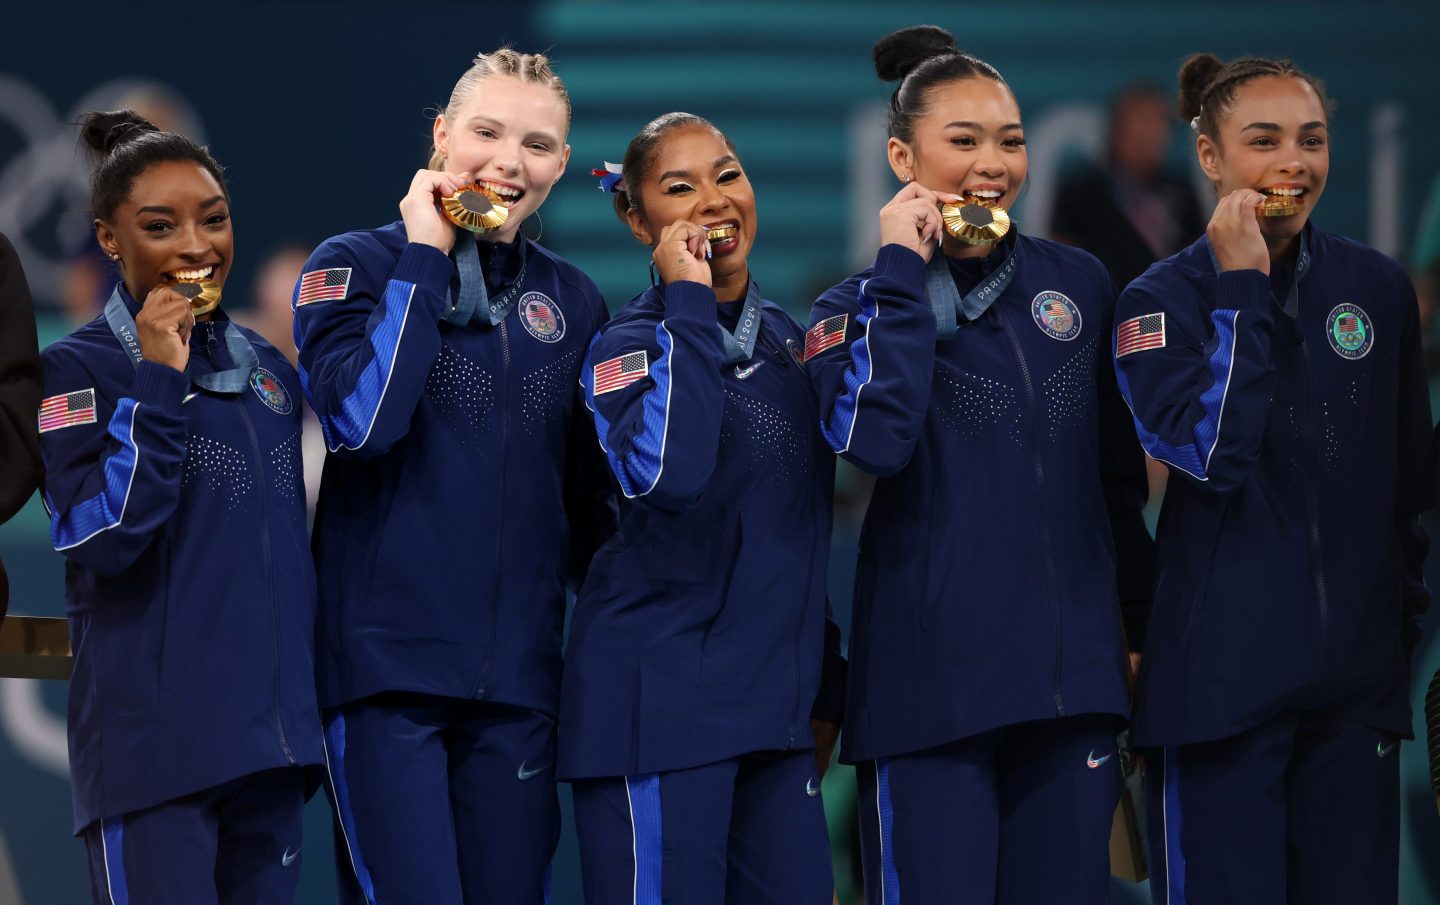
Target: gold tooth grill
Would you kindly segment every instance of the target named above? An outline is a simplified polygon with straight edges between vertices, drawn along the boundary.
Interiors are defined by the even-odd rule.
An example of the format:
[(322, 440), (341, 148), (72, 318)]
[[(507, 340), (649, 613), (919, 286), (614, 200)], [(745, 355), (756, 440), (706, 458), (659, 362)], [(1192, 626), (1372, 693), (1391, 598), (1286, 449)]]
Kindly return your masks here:
[(1010, 229), (1011, 221), (1007, 211), (1000, 207), (971, 202), (961, 203), (948, 203), (942, 206), (941, 213), (946, 230), (952, 237), (969, 244), (980, 245), (992, 243), (1004, 237)]
[(166, 283), (190, 301), (193, 315), (199, 316), (210, 313), (219, 305), (222, 292), (220, 284), (209, 279), (191, 280), (169, 279)]
[(1291, 216), (1297, 214), (1303, 206), (1303, 202), (1300, 196), (1267, 195), (1265, 199), (1258, 207), (1260, 214), (1267, 217), (1278, 217)]
[(509, 210), (503, 206), (502, 200), (498, 194), (476, 183), (470, 183), (453, 194), (441, 199), (441, 210), (450, 221), (460, 227), (476, 233), (483, 233), (495, 230), (506, 223)]
[(716, 227), (714, 228), (707, 228), (707, 239), (712, 242), (723, 241), (734, 237), (737, 233), (736, 227)]

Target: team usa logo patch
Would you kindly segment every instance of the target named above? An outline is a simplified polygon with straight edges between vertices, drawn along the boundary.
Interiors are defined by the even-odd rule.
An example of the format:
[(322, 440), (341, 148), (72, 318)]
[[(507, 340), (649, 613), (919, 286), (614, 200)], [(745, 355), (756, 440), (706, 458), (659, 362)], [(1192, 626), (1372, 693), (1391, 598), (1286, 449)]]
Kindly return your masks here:
[(1326, 326), (1326, 335), (1332, 349), (1343, 358), (1354, 360), (1362, 358), (1370, 351), (1373, 345), (1374, 333), (1373, 325), (1368, 315), (1357, 305), (1346, 303), (1335, 307), (1328, 316)]
[(840, 344), (844, 341), (848, 322), (848, 314), (841, 314), (822, 320), (809, 329), (806, 334), (802, 363), (806, 362), (828, 349)]
[(292, 401), (283, 385), (273, 373), (262, 367), (257, 367), (252, 373), (249, 380), (250, 385), (256, 394), (266, 406), (281, 415), (289, 414), (292, 409)]
[(1157, 312), (1133, 318), (1118, 325), (1116, 333), (1116, 358), (1142, 351), (1162, 348), (1166, 345), (1165, 312)]
[(1032, 303), (1032, 315), (1039, 328), (1051, 338), (1062, 341), (1072, 341), (1080, 335), (1082, 323), (1080, 312), (1077, 305), (1067, 296), (1057, 291), (1047, 290), (1036, 295)]
[(593, 395), (598, 396), (624, 388), (648, 375), (648, 356), (645, 350), (628, 353), (595, 365), (593, 369)]
[(532, 291), (522, 296), (517, 305), (522, 323), (528, 333), (542, 342), (553, 343), (562, 339), (565, 333), (565, 322), (563, 314), (554, 301), (544, 294)]
[(39, 408), (39, 432), (43, 433), (63, 428), (97, 422), (95, 392), (93, 388), (89, 388), (43, 399)]
[(303, 274), (297, 287), (294, 307), (298, 308), (315, 302), (343, 300), (346, 296), (351, 275), (352, 269), (347, 267), (314, 271)]

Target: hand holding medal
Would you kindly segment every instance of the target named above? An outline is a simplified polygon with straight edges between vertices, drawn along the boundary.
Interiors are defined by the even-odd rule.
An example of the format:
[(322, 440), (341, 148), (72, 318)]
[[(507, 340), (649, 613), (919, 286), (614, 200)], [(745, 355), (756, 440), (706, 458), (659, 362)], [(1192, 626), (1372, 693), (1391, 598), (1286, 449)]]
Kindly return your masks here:
[(429, 245), (448, 255), (453, 247), (456, 236), (455, 224), (441, 212), (441, 199), (455, 196), (471, 185), (468, 173), (451, 173), (423, 168), (415, 174), (407, 194), (401, 199), (399, 206), (407, 237), (412, 243)]
[(1270, 274), (1270, 258), (1268, 248), (1259, 226), (1259, 209), (1266, 202), (1266, 196), (1252, 189), (1237, 189), (1219, 200), (1207, 229), (1207, 234), (1221, 272), (1227, 271), (1253, 269)]
[(945, 227), (940, 205), (957, 203), (962, 199), (957, 195), (933, 192), (916, 183), (908, 182), (879, 213), (881, 245), (898, 244), (914, 251), (928, 262)]
[(213, 266), (206, 271), (184, 271), (168, 274), (164, 285), (171, 289), (189, 301), (192, 313), (196, 317), (207, 315), (218, 307), (222, 293), (221, 285), (210, 278), (213, 274)]

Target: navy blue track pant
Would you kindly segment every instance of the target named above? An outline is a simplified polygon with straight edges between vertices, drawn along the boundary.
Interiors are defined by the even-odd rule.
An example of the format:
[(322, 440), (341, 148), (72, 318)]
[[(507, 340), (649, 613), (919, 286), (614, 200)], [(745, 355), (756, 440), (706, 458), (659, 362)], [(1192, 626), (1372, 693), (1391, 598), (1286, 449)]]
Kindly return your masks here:
[(590, 905), (830, 905), (834, 888), (827, 831), (813, 751), (748, 755), (696, 768), (661, 773), (573, 782), (574, 804), (586, 902)]
[(292, 905), (299, 877), (305, 780), (301, 767), (263, 771), (149, 808), (93, 823), (85, 830), (92, 898), (97, 905)]
[(1149, 826), (1152, 901), (1159, 905), (1385, 905), (1398, 900), (1399, 800), (1399, 742), (1395, 737), (1354, 722), (1314, 712), (1291, 712), (1230, 738), (1146, 751), (1147, 814)]
[(1045, 903), (1104, 905), (1109, 895), (1109, 835), (1122, 784), (1116, 741), (1119, 722), (1111, 716), (1082, 716), (1008, 726), (928, 750), (866, 762), (857, 766), (860, 830), (867, 905), (1039, 905)]
[(496, 704), (415, 694), (388, 693), (335, 709), (325, 715), (327, 785), (336, 816), (336, 854), (342, 901), (350, 905), (538, 905), (548, 902), (549, 864), (559, 840), (560, 818), (554, 777), (555, 735), (553, 719), (539, 712)]

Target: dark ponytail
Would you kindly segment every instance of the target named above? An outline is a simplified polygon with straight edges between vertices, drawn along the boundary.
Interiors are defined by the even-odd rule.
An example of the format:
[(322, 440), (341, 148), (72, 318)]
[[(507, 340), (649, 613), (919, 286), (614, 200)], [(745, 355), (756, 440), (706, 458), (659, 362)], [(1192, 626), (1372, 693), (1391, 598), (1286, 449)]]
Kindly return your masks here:
[(1190, 123), (1196, 132), (1217, 140), (1219, 123), (1232, 104), (1240, 87), (1252, 80), (1264, 77), (1291, 77), (1307, 83), (1317, 94), (1328, 117), (1333, 111), (1333, 105), (1326, 95), (1322, 82), (1298, 69), (1290, 60), (1273, 60), (1258, 58), (1242, 58), (1226, 63), (1212, 54), (1201, 53), (1192, 55), (1185, 60), (1178, 73), (1179, 90), (1178, 108), (1181, 118)]
[(1004, 85), (1004, 80), (996, 69), (988, 63), (960, 50), (949, 32), (936, 26), (923, 25), (902, 29), (882, 38), (874, 44), (873, 55), (877, 75), (881, 80), (901, 82), (890, 100), (888, 121), (889, 135), (906, 142), (913, 142), (915, 121), (928, 112), (928, 94), (933, 87), (968, 78), (987, 78)]
[(125, 109), (111, 112), (91, 112), (80, 118), (81, 141), (97, 155), (98, 160), (90, 181), (92, 213), (99, 219), (109, 220), (118, 207), (128, 198), (136, 180), (153, 165), (168, 162), (192, 162), (204, 168), (214, 177), (228, 200), (229, 193), (223, 170), (205, 148), (179, 134), (163, 132), (132, 110)]

